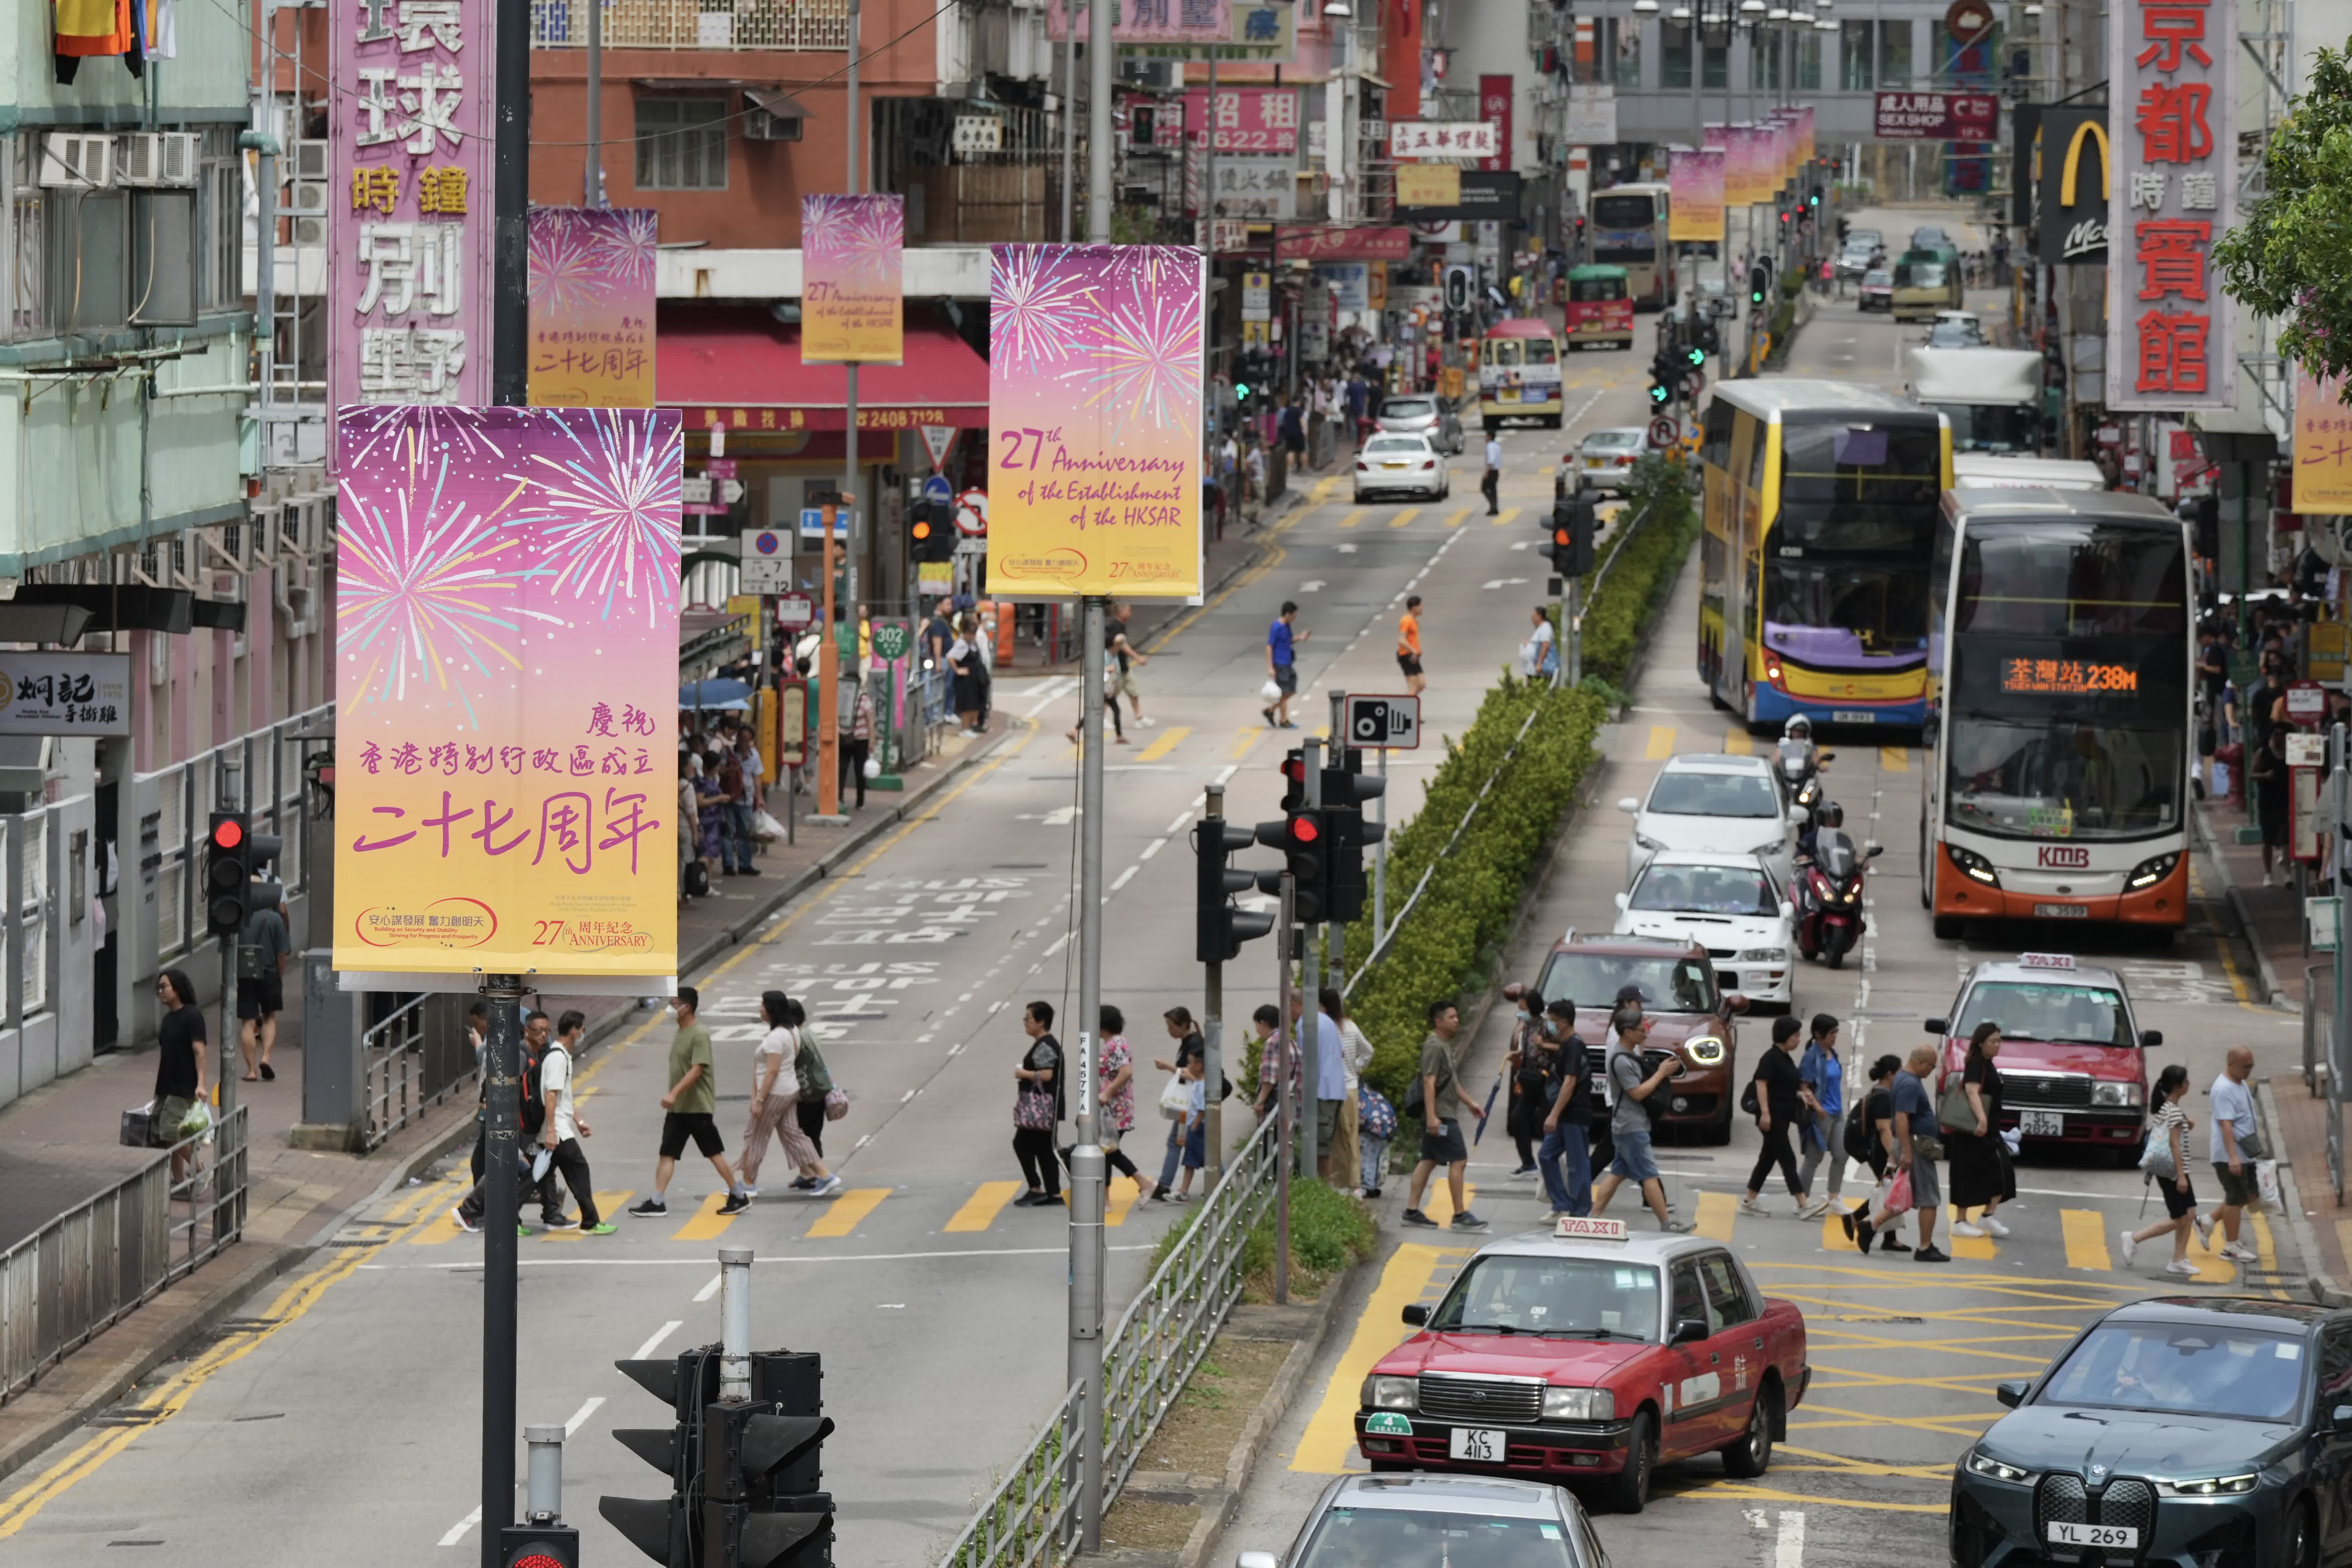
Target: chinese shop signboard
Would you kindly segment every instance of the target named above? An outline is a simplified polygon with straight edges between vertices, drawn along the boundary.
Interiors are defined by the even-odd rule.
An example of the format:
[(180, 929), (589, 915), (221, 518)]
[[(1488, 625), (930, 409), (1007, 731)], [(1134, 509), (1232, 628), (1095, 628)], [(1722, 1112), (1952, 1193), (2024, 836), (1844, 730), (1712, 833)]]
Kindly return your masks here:
[(2211, 260), (2212, 245), (2234, 222), (2236, 146), (2233, 107), (2235, 38), (2234, 0), (2119, 0), (2110, 20), (2110, 150), (2113, 160), (2107, 237), (2108, 296), (2113, 324), (2106, 358), (2106, 406), (2130, 412), (2227, 408), (2236, 404), (2231, 307), (2221, 294)]
[(570, 989), (603, 990), (625, 981), (667, 984), (676, 972), (678, 826), (675, 686), (683, 443), (677, 410), (367, 405), (339, 410), (336, 658), (339, 702), (333, 964), (338, 971), (446, 977), (450, 989), (474, 989), (484, 972), (565, 977)]
[(327, 95), (331, 142), (328, 373), (330, 407), (354, 404), (477, 405), (490, 402), (495, 0), (447, 0), (433, 5), (396, 0), (351, 0), (328, 10), (331, 79), (340, 89)]
[(1213, 125), (1206, 88), (1186, 92), (1183, 102), (1183, 122), (1187, 142), (1193, 147), (1208, 147), (1213, 132), (1215, 151), (1222, 153), (1296, 153), (1298, 145), (1299, 92), (1296, 88), (1219, 88)]

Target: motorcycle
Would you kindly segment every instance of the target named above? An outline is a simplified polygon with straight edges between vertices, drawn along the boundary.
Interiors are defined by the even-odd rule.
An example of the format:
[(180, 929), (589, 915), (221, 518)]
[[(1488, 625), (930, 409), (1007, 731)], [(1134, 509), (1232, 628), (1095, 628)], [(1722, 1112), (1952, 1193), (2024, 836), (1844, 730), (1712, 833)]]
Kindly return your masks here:
[(1785, 736), (1776, 743), (1776, 764), (1794, 805), (1801, 810), (1808, 837), (1823, 796), (1823, 785), (1819, 768), (1834, 757), (1832, 752), (1820, 752), (1808, 741)]
[(1882, 855), (1885, 847), (1873, 843), (1858, 852), (1852, 839), (1839, 828), (1824, 827), (1817, 834), (1811, 856), (1799, 857), (1799, 915), (1796, 936), (1800, 952), (1808, 961), (1826, 956), (1832, 968), (1841, 968), (1844, 957), (1858, 942), (1864, 921), (1863, 892), (1866, 862)]

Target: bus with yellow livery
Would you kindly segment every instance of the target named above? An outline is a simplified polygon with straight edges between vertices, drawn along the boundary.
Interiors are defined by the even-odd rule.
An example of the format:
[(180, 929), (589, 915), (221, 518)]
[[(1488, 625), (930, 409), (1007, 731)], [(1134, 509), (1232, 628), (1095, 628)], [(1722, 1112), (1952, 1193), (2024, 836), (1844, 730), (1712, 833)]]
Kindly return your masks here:
[(1778, 377), (1718, 382), (1706, 416), (1700, 450), (1704, 491), (1698, 670), (1713, 700), (1757, 727), (1776, 726), (1800, 712), (1816, 722), (1920, 729), (1928, 719), (1930, 608), (1927, 563), (1936, 534), (1940, 497), (1952, 481), (1952, 438), (1945, 418), (1889, 391), (1853, 384)]

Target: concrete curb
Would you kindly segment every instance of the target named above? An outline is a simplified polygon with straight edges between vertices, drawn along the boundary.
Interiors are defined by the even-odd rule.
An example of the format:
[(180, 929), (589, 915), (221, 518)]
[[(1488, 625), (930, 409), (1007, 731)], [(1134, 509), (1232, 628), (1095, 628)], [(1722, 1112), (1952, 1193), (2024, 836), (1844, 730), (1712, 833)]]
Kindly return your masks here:
[(2241, 893), (2230, 873), (2225, 859), (2218, 853), (2218, 842), (2202, 799), (2192, 795), (2191, 815), (2200, 852), (2222, 895), (2240, 938), (2253, 957), (2268, 1006), (2288, 1008), (2288, 1000), (2267, 952), (2258, 938)]
[[(2292, 1237), (2303, 1268), (2304, 1289), (2314, 1301), (2331, 1307), (2352, 1305), (2352, 1296), (2342, 1289), (2325, 1270), (2315, 1266), (2321, 1256), (2315, 1235), (2300, 1194), (2300, 1184), (2292, 1163), (2282, 1159), (2278, 1166), (2282, 1216)], [(2256, 1080), (2256, 1106), (2271, 1147), (2284, 1150), (2273, 1083), (2268, 1079)]]

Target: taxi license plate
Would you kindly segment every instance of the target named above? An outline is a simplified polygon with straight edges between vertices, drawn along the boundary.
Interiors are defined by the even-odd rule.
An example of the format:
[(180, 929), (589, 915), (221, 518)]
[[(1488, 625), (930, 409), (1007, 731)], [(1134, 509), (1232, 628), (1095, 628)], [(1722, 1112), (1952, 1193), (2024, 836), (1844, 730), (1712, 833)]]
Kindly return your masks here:
[(1842, 723), (1874, 723), (1878, 715), (1873, 710), (1833, 710), (1832, 716), (1832, 721)]
[(2065, 1117), (2063, 1112), (2052, 1111), (2021, 1110), (2020, 1115), (2020, 1131), (2022, 1135), (2057, 1137), (2065, 1135)]
[(2074, 919), (2087, 919), (2089, 910), (2085, 905), (2035, 903), (2032, 912), (2035, 918)]
[(2046, 1523), (2047, 1538), (2052, 1543), (2074, 1547), (2136, 1550), (2139, 1543), (2139, 1531), (2134, 1527), (2098, 1525), (2053, 1521)]
[(1519, 395), (1516, 389), (1508, 388), (1503, 388), (1497, 394), (1497, 401), (1504, 402), (1517, 401)]
[(1507, 1433), (1499, 1429), (1454, 1428), (1449, 1435), (1449, 1457), (1454, 1459), (1483, 1463), (1502, 1464), (1506, 1459)]

